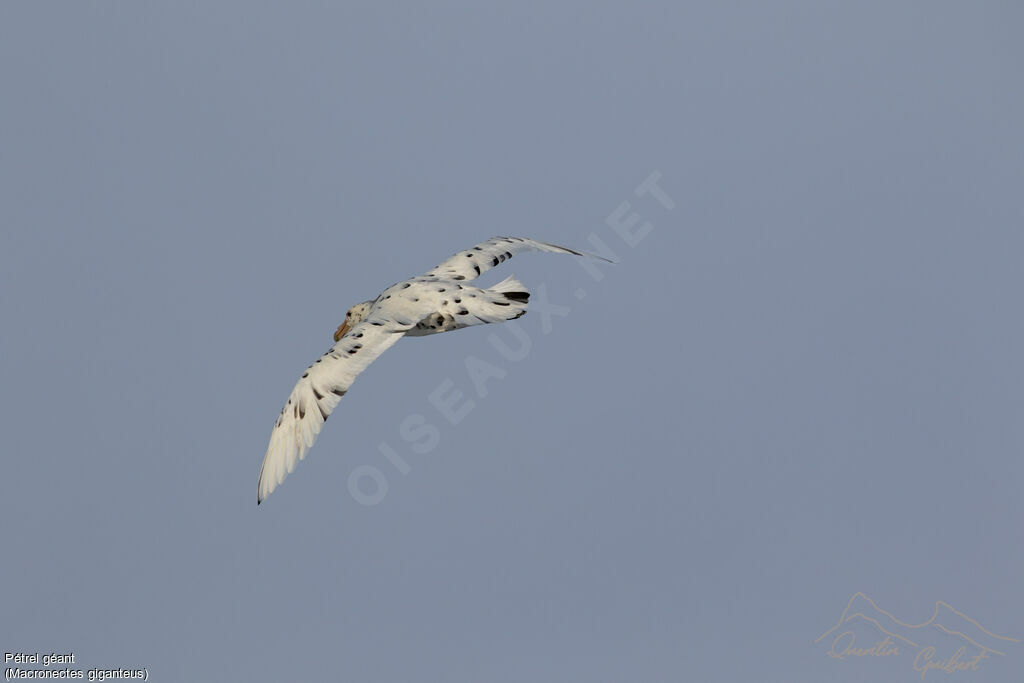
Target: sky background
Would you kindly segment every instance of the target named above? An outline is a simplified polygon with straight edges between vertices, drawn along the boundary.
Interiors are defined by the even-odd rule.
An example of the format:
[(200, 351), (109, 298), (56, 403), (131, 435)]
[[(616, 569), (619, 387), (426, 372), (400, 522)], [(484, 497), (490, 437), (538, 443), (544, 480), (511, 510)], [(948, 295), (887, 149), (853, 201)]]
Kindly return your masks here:
[[(829, 658), (825, 633), (859, 590), (904, 622), (925, 622), (942, 600), (992, 633), (1024, 640), (1024, 420), (1024, 320), (1021, 316), (1024, 164), (1023, 7), (1015, 2), (535, 3), (514, 7), (475, 3), (32, 3), (0, 5), (0, 444), (1, 650), (76, 653), (78, 668), (147, 667), (152, 681), (818, 681), (921, 680), (910, 649), (896, 657)], [(528, 314), (516, 327), (531, 344), (521, 361), (502, 357), (491, 338), (518, 345), (514, 331), (496, 326), (400, 342), (360, 377), (300, 467), (257, 509), (256, 482), (273, 421), (302, 369), (326, 349), (347, 308), (485, 238), (507, 233), (593, 250), (595, 236), (620, 257), (598, 280), (571, 257), (523, 254), (481, 280), (487, 285), (513, 273), (567, 315)], [(924, 680), (1021, 681), (1024, 643), (1001, 640), (1003, 653), (954, 676), (931, 671)], [(476, 403), (456, 426), (445, 419), (428, 397), (442, 383)], [(369, 466), (388, 482), (377, 505), (361, 505), (350, 492), (350, 475)], [(652, 227), (631, 247), (607, 224), (624, 203)], [(399, 432), (411, 414), (436, 428), (437, 446), (421, 454)], [(480, 397), (464, 364), (471, 356), (499, 369)], [(655, 171), (674, 209), (634, 189)], [(938, 660), (958, 647), (930, 628)], [(405, 475), (378, 448), (382, 442), (399, 455)]]

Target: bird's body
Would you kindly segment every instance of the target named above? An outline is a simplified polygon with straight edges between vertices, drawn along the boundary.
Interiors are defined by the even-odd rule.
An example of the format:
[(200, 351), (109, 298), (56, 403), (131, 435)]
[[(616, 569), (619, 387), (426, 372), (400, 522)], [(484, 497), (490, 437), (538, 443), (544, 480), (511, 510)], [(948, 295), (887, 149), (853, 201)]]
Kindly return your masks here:
[(315, 441), (325, 421), (360, 373), (383, 352), (403, 336), (425, 336), (476, 325), (516, 319), (526, 313), (529, 293), (513, 276), (485, 290), (467, 282), (522, 251), (544, 251), (585, 256), (573, 250), (524, 238), (497, 237), (455, 255), (427, 273), (396, 284), (383, 291), (376, 299), (358, 304), (350, 309), (335, 334), (336, 344), (306, 370), (294, 388), (275, 424), (261, 471), (258, 489), (258, 502), (271, 493), (295, 467)]

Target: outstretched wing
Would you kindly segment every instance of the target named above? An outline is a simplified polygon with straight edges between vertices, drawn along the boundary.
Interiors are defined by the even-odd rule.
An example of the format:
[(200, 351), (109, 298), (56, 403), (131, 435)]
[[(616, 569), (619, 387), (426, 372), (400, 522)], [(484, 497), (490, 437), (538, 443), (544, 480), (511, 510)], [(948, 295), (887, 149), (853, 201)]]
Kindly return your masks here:
[(513, 255), (527, 251), (538, 251), (570, 254), (580, 256), (594, 256), (563, 247), (526, 238), (512, 237), (494, 237), (467, 250), (457, 253), (424, 275), (455, 280), (472, 280), (488, 270), (511, 258)]
[(293, 389), (273, 428), (261, 471), (258, 487), (258, 504), (273, 491), (295, 467), (314, 443), (326, 420), (359, 374), (387, 349), (400, 339), (411, 326), (397, 323), (371, 309), (368, 319), (356, 325), (326, 353), (306, 370)]

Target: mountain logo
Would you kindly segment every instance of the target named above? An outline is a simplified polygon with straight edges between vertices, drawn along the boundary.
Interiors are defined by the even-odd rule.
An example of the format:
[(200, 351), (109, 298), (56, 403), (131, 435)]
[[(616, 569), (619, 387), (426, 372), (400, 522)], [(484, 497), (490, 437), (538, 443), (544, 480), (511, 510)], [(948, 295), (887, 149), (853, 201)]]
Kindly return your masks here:
[(924, 678), (929, 671), (940, 671), (948, 674), (978, 670), (985, 660), (992, 657), (1004, 657), (1018, 639), (997, 634), (985, 628), (977, 621), (943, 601), (936, 602), (932, 616), (925, 622), (915, 624), (904, 622), (880, 607), (866, 594), (858, 592), (851, 597), (837, 622), (813, 641), (828, 646), (826, 655), (839, 661), (852, 657), (903, 658), (905, 654), (912, 656), (912, 667)]

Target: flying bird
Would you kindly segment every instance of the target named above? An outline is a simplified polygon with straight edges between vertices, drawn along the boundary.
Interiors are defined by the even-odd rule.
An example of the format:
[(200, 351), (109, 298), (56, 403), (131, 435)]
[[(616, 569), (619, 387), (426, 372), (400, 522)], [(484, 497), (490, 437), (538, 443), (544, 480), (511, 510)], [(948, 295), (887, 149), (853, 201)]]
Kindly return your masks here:
[(313, 445), (325, 422), (359, 374), (386, 350), (404, 336), (423, 336), (489, 323), (499, 323), (525, 315), (530, 293), (513, 275), (485, 290), (467, 283), (516, 254), (528, 251), (540, 251), (603, 258), (555, 245), (526, 238), (496, 237), (454, 255), (427, 273), (393, 285), (385, 290), (375, 299), (357, 304), (350, 309), (334, 334), (335, 345), (305, 370), (292, 391), (273, 428), (261, 470), (258, 486), (258, 504), (280, 484)]

